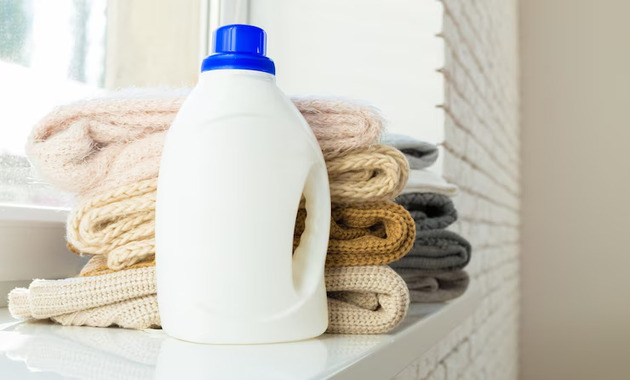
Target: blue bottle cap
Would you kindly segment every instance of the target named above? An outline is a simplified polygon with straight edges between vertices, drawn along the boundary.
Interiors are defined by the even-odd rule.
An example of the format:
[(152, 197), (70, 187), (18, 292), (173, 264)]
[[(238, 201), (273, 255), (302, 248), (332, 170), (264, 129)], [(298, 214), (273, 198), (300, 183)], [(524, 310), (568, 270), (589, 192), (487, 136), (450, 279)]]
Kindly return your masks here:
[(264, 30), (255, 26), (238, 24), (233, 24), (221, 27), (216, 30), (213, 36), (213, 54), (209, 56), (203, 61), (201, 71), (224, 69), (236, 69), (261, 71), (275, 75), (275, 66), (273, 61), (265, 56), (266, 52), (266, 34)]

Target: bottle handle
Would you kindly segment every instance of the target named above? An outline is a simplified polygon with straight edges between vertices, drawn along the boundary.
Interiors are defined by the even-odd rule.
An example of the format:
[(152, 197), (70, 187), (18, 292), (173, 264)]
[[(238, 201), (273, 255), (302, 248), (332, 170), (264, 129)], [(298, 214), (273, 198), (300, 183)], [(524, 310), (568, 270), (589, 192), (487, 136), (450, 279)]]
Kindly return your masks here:
[(315, 291), (320, 279), (323, 275), (329, 237), (331, 211), (329, 182), (325, 164), (316, 163), (312, 166), (305, 183), (303, 191), (307, 213), (305, 224), (305, 229), (300, 238), (300, 243), (293, 254), (293, 283), (298, 294), (302, 296), (310, 294)]

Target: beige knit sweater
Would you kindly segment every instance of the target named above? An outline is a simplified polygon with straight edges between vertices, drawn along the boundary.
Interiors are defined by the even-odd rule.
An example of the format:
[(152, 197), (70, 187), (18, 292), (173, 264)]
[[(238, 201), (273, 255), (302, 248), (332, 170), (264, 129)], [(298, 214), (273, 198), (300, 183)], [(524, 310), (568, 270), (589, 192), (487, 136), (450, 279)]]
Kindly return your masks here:
[[(67, 225), (67, 235), (68, 247), (75, 253), (106, 256), (109, 268), (116, 270), (123, 269), (138, 262), (150, 259), (155, 255), (155, 218), (156, 179), (150, 179), (127, 185), (87, 199), (83, 199), (71, 213)], [(414, 221), (404, 208), (392, 202), (375, 202), (342, 206), (334, 205), (332, 211), (330, 238), (328, 247), (327, 266), (362, 265), (379, 265), (388, 263), (398, 259), (409, 252), (414, 240), (415, 232)], [(299, 242), (299, 237), (303, 231), (306, 214), (305, 209), (299, 209), (294, 240), (294, 249)]]
[[(156, 292), (155, 266), (147, 263), (140, 263), (126, 270), (116, 271), (107, 270), (103, 256), (94, 256), (78, 277), (59, 280), (34, 280), (28, 288), (16, 288), (9, 295), (9, 310), (14, 317), (24, 319), (51, 319), (64, 325), (81, 325), (103, 327), (114, 325), (127, 328), (142, 329), (160, 326)], [(409, 303), (409, 292), (403, 280), (388, 266), (348, 266), (327, 268), (325, 274), (329, 311), (329, 324), (327, 333), (376, 334), (388, 332), (399, 324), (406, 314)]]

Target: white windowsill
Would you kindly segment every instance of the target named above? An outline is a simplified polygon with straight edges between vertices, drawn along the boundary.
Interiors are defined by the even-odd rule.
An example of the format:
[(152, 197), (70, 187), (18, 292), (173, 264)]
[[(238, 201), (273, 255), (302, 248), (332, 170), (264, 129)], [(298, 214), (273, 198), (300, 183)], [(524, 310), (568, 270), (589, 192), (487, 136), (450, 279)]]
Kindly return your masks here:
[(300, 342), (270, 345), (244, 346), (215, 346), (187, 343), (168, 338), (159, 329), (149, 332), (110, 328), (66, 327), (47, 322), (26, 323), (13, 320), (5, 307), (0, 309), (0, 373), (9, 375), (8, 378), (58, 379), (60, 375), (64, 377), (90, 377), (95, 375), (95, 366), (97, 362), (100, 376), (111, 375), (119, 371), (142, 374), (152, 378), (168, 378), (176, 372), (187, 378), (241, 378), (254, 375), (258, 379), (268, 378), (272, 379), (388, 379), (395, 375), (427, 351), (473, 313), (480, 301), (480, 292), (470, 289), (464, 296), (447, 304), (426, 305), (412, 304), (405, 320), (396, 330), (386, 335), (324, 335), (316, 339)]

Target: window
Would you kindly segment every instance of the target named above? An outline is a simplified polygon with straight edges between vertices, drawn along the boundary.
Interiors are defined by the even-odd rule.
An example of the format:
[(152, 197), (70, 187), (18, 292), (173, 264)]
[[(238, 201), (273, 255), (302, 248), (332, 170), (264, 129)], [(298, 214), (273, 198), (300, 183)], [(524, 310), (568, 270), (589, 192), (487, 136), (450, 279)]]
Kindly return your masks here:
[(206, 47), (200, 52), (200, 23), (207, 18), (207, 4), (205, 0), (178, 2), (156, 2), (148, 0), (0, 0), (0, 203), (36, 204), (54, 206), (67, 206), (72, 202), (70, 197), (46, 185), (32, 172), (24, 151), (28, 134), (35, 123), (58, 105), (103, 93), (110, 89), (129, 86), (144, 87), (165, 85), (172, 86), (192, 86), (196, 81), (199, 56), (206, 53)]
[(64, 204), (66, 200), (64, 196), (53, 191), (32, 175), (28, 162), (24, 156), (24, 146), (31, 127), (57, 104), (97, 93), (103, 82), (106, 17), (105, 12), (106, 0), (61, 0), (52, 2), (45, 0), (0, 0), (0, 84), (0, 153), (0, 202)]
[(24, 145), (32, 126), (55, 106), (122, 87), (192, 86), (197, 82), (199, 62), (208, 52), (211, 31), (220, 25), (238, 22), (262, 26), (269, 34), (269, 54), (276, 62), (278, 70), (277, 84), (288, 94), (329, 94), (360, 99), (379, 107), (389, 121), (388, 130), (436, 142), (443, 141), (443, 113), (435, 107), (443, 102), (443, 77), (435, 70), (441, 67), (444, 55), (442, 40), (436, 37), (441, 27), (442, 14), (441, 3), (434, 1), (397, 0), (348, 0), (341, 2), (330, 0), (202, 0), (157, 2), (152, 0), (0, 0), (0, 202), (68, 205), (68, 197), (48, 187), (33, 174), (24, 155)]

